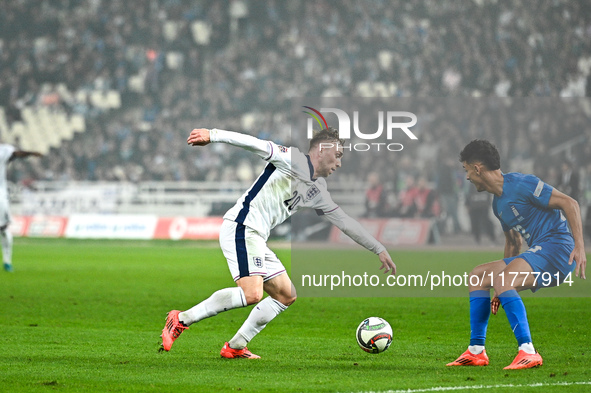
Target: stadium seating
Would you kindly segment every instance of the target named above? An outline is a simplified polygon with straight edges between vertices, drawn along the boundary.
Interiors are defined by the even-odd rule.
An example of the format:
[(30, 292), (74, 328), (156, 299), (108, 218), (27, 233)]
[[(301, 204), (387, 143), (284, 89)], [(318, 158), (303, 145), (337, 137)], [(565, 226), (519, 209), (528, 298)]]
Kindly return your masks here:
[[(258, 158), (240, 154), (229, 158), (227, 149), (213, 148), (200, 156), (182, 144), (191, 128), (198, 125), (238, 130), (281, 143), (290, 143), (289, 121), (293, 98), (328, 96), (414, 98), (445, 97), (450, 103), (469, 97), (489, 98), (498, 96), (558, 99), (589, 94), (591, 62), (585, 4), (563, 0), (540, 3), (536, 14), (521, 3), (442, 0), (432, 7), (396, 0), (371, 2), (371, 6), (360, 7), (357, 2), (272, 2), (263, 7), (257, 2), (187, 2), (155, 1), (138, 16), (137, 7), (132, 1), (113, 6), (101, 3), (87, 9), (82, 2), (44, 2), (43, 22), (34, 29), (23, 29), (34, 17), (35, 0), (2, 3), (2, 15), (9, 15), (0, 27), (0, 74), (0, 135), (3, 141), (47, 154), (39, 163), (21, 162), (9, 179), (17, 184), (25, 179), (87, 181), (211, 181), (234, 181), (238, 173), (256, 173)], [(428, 132), (439, 149), (423, 149), (438, 152), (476, 137), (505, 140), (516, 129), (521, 133), (520, 143), (501, 145), (507, 164), (528, 165), (549, 182), (560, 181), (553, 171), (565, 157), (576, 162), (581, 174), (583, 205), (591, 200), (591, 141), (578, 124), (589, 124), (589, 102), (573, 99), (573, 116), (546, 118), (551, 103), (532, 114), (543, 127), (533, 128), (530, 121), (513, 115), (502, 105), (477, 122), (459, 106)], [(400, 179), (410, 170), (393, 158), (382, 167), (390, 174), (384, 180), (393, 192), (402, 192)], [(439, 154), (432, 154), (419, 161), (412, 175), (425, 175), (436, 188)], [(365, 176), (372, 163), (344, 166), (332, 183)], [(410, 145), (405, 150), (411, 157), (420, 154), (418, 147)], [(552, 151), (551, 157), (539, 160), (542, 151)]]

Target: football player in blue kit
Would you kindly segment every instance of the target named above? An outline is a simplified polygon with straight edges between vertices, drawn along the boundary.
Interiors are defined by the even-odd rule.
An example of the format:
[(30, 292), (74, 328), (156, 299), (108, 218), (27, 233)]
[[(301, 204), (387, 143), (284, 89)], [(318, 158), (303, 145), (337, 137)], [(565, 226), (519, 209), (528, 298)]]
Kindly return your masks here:
[[(500, 304), (503, 308), (519, 345), (517, 357), (506, 369), (523, 369), (542, 365), (543, 359), (533, 346), (525, 306), (517, 292), (528, 289), (534, 292), (541, 288), (559, 285), (573, 274), (585, 280), (586, 259), (580, 210), (577, 201), (552, 187), (533, 175), (517, 173), (503, 173), (500, 169), (500, 156), (495, 146), (486, 140), (473, 140), (459, 154), (468, 179), (479, 192), (488, 192), (494, 195), (492, 206), (494, 215), (500, 220), (505, 236), (504, 259), (480, 265), (472, 270), (469, 281), (471, 334), (469, 347), (460, 357), (447, 366), (484, 366), (489, 364), (485, 349), (486, 332), (490, 313), (496, 314)], [(521, 252), (523, 238), (529, 247), (525, 252)], [(494, 289), (494, 296), (491, 303), (490, 289)]]

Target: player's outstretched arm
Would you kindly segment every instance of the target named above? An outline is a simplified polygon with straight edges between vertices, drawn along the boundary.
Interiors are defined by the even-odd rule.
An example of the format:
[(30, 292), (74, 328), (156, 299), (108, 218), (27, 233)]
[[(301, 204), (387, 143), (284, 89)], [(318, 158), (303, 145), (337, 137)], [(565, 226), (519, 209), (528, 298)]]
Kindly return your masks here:
[(205, 146), (211, 142), (210, 137), (210, 130), (203, 128), (199, 129), (193, 129), (190, 134), (187, 140), (187, 143), (192, 146)]
[(548, 205), (549, 208), (562, 210), (571, 229), (575, 244), (574, 248), (569, 259), (569, 265), (576, 261), (575, 276), (586, 279), (586, 262), (587, 262), (584, 243), (580, 208), (578, 202), (569, 196), (555, 189), (553, 189)]
[(381, 263), (380, 269), (385, 269), (384, 273), (389, 273), (393, 275), (396, 273), (396, 267), (385, 247), (366, 230), (361, 225), (361, 224), (349, 216), (338, 207), (336, 210), (324, 215), (327, 219), (341, 230), (345, 234), (357, 243), (378, 255)]
[(250, 135), (240, 133), (231, 131), (216, 129), (218, 128), (210, 129), (201, 128), (192, 130), (187, 140), (187, 144), (194, 146), (204, 146), (210, 143), (226, 143), (252, 152), (258, 155), (265, 160), (269, 160), (273, 158), (273, 151), (272, 142), (259, 139)]

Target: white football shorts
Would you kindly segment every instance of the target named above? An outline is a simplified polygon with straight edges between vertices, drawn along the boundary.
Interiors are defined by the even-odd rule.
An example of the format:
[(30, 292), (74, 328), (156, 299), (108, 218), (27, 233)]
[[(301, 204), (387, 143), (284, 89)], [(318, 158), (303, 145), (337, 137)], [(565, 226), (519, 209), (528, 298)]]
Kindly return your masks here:
[(274, 252), (269, 249), (264, 238), (257, 232), (250, 228), (236, 222), (228, 220), (224, 220), (220, 230), (219, 240), (222, 251), (227, 260), (228, 266), (234, 281), (247, 276), (262, 276), (264, 281), (269, 280), (287, 271)]

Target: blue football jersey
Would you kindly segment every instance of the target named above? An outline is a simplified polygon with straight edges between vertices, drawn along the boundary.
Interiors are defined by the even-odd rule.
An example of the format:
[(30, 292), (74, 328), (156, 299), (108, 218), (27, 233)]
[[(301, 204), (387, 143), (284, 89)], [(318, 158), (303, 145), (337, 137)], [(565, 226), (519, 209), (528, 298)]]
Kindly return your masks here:
[(492, 205), (494, 214), (500, 221), (504, 232), (513, 229), (520, 233), (530, 247), (545, 241), (569, 242), (575, 244), (566, 220), (561, 210), (548, 208), (548, 205), (553, 188), (535, 176), (518, 173), (503, 174), (504, 179), (503, 192), (500, 197), (494, 196)]

